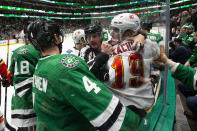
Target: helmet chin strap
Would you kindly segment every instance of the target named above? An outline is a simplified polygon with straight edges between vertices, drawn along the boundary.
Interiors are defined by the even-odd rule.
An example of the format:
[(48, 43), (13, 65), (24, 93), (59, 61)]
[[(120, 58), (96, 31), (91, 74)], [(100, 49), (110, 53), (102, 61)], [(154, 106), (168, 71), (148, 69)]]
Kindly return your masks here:
[(119, 30), (120, 42), (123, 41), (123, 31), (121, 30)]
[(62, 43), (58, 44), (60, 45), (57, 45), (59, 49), (60, 55), (62, 52)]
[(63, 41), (63, 37), (64, 36), (60, 35), (61, 42), (59, 44), (55, 44), (58, 48), (61, 55), (62, 51), (62, 47)]

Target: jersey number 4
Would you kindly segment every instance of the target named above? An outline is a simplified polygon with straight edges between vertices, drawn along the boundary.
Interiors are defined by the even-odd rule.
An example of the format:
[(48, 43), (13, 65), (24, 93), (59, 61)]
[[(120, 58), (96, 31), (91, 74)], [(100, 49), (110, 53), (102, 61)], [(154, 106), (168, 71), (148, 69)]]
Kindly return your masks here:
[(88, 77), (85, 76), (81, 79), (83, 79), (84, 86), (86, 90), (88, 93), (93, 90), (94, 90), (94, 91), (96, 94), (100, 92), (101, 89), (98, 87), (97, 87), (96, 83), (92, 82)]
[[(135, 79), (138, 77), (142, 77), (144, 75), (143, 62), (142, 56), (138, 54), (133, 53), (131, 54), (130, 54), (128, 58), (129, 62), (130, 74), (135, 77), (129, 79), (129, 87), (131, 87), (131, 88), (140, 86), (141, 83), (139, 79)], [(112, 83), (112, 88), (121, 89), (123, 89), (125, 87), (124, 82), (124, 72), (122, 56), (116, 56), (114, 59), (113, 63), (112, 64), (112, 68), (115, 69), (115, 82)]]

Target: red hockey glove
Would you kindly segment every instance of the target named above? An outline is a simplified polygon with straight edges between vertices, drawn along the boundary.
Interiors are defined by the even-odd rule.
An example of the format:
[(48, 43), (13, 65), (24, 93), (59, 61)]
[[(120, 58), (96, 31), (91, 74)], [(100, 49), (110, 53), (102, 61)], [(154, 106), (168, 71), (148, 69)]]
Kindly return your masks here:
[(2, 60), (0, 60), (0, 74), (2, 77), (6, 77), (7, 75), (7, 67), (4, 61)]

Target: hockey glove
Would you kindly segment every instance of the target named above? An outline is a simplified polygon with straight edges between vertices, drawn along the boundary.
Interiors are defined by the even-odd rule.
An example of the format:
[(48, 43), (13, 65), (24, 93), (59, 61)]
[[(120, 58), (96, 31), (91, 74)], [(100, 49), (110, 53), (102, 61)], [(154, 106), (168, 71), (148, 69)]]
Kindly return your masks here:
[(4, 61), (2, 59), (0, 62), (0, 75), (3, 77), (7, 76), (7, 67)]
[(11, 83), (9, 84), (13, 86), (13, 77), (11, 73), (12, 72), (8, 72), (7, 76), (8, 80), (8, 82)]
[(7, 77), (2, 77), (2, 83), (3, 87), (9, 87), (10, 85), (10, 84)]

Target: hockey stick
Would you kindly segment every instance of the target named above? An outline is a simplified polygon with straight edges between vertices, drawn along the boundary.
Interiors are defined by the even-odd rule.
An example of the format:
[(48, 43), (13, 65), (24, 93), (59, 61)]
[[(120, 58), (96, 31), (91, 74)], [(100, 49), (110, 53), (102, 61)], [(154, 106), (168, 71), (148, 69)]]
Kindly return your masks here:
[[(7, 121), (6, 117), (7, 109), (7, 90), (8, 86), (6, 87), (5, 88), (5, 97), (4, 110), (4, 117), (5, 127), (11, 131), (15, 131), (17, 130), (10, 125), (9, 124)], [(7, 51), (7, 61), (6, 62), (8, 68), (9, 53), (9, 44), (10, 38), (8, 37)]]

